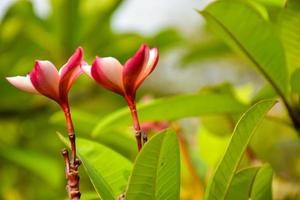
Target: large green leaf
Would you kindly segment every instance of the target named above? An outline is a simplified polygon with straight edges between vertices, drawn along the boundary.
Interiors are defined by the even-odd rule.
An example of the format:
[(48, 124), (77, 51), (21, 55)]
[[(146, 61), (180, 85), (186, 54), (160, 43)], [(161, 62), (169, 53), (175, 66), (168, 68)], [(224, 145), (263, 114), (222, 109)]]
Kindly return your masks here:
[(258, 172), (255, 179), (251, 193), (251, 200), (272, 200), (272, 186), (273, 172), (272, 168), (268, 165), (264, 165)]
[(239, 163), (248, 144), (257, 127), (260, 123), (269, 109), (276, 103), (272, 100), (266, 100), (258, 103), (251, 107), (241, 118), (237, 124), (231, 139), (224, 156), (221, 161), (217, 167), (215, 172), (210, 181), (205, 196), (205, 200), (217, 200), (221, 199), (224, 200), (228, 194), (228, 191), (231, 184)]
[(231, 46), (245, 57), (250, 60), (272, 85), (280, 96), (284, 96), (287, 92), (288, 86), (288, 72), (287, 72), (285, 56), (281, 42), (272, 28), (271, 24), (264, 19), (257, 11), (254, 7), (245, 2), (236, 0), (220, 0), (211, 4), (204, 10), (200, 12), (206, 19), (211, 28), (223, 37)]
[[(137, 107), (139, 115), (141, 122), (145, 121), (166, 120), (172, 120), (180, 118), (187, 117), (203, 115), (207, 114), (230, 113), (237, 113), (245, 111), (246, 106), (237, 101), (236, 99), (228, 95), (208, 94), (200, 94), (193, 94), (181, 95), (154, 100), (151, 102), (140, 105)], [(129, 126), (131, 123), (131, 118), (130, 113), (127, 107), (108, 116), (99, 122), (93, 132), (93, 136), (97, 136), (103, 131), (122, 126)]]
[(251, 167), (242, 170), (236, 173), (233, 179), (227, 195), (227, 199), (225, 200), (249, 200), (249, 197), (251, 192), (252, 186), (258, 171), (259, 171), (260, 168), (258, 167)]
[[(132, 164), (130, 161), (114, 151), (105, 146), (90, 140), (78, 138), (76, 141), (77, 145), (78, 156), (81, 160), (86, 171), (90, 179), (101, 199), (106, 200), (113, 200), (123, 192), (124, 192), (129, 175), (132, 168)], [(63, 137), (59, 135), (61, 140), (66, 144), (69, 142)]]
[(144, 147), (138, 156), (135, 163), (129, 182), (128, 188), (126, 192), (126, 200), (179, 200), (180, 186), (180, 163), (179, 146), (176, 134), (172, 131), (168, 131), (163, 133), (160, 133), (153, 137)]

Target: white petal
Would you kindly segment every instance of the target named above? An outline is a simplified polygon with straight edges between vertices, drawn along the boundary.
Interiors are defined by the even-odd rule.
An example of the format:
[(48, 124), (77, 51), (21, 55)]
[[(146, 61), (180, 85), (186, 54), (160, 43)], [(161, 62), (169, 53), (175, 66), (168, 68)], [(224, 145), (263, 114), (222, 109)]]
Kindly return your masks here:
[(151, 71), (154, 64), (156, 62), (158, 51), (156, 48), (154, 48), (150, 50), (148, 62), (146, 66), (145, 65), (145, 70), (143, 71), (147, 74), (151, 72), (149, 71)]
[(30, 80), (30, 77), (27, 75), (26, 77), (22, 76), (9, 77), (5, 78), (13, 85), (17, 88), (24, 91), (33, 93), (37, 93), (38, 95), (38, 91), (35, 89)]
[(138, 78), (136, 82), (137, 88), (145, 79), (152, 71), (155, 67), (155, 62), (157, 62), (158, 56), (158, 49), (156, 48), (154, 48), (149, 51), (149, 55), (147, 63), (144, 64), (143, 69)]
[(123, 88), (122, 75), (123, 67), (118, 60), (112, 57), (107, 57), (103, 58), (100, 58), (99, 60), (99, 64), (102, 71), (109, 80), (113, 83), (117, 85), (121, 88)]
[(83, 71), (85, 73), (92, 78), (91, 71), (91, 66), (86, 64), (87, 65), (82, 65), (81, 68)]

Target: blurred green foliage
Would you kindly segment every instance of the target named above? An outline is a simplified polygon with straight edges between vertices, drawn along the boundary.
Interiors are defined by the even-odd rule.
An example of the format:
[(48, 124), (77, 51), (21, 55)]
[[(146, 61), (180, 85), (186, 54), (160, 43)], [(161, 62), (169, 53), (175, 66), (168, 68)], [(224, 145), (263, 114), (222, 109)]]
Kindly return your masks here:
[[(58, 67), (64, 64), (73, 51), (80, 45), (84, 48), (86, 61), (91, 62), (95, 55), (116, 57), (123, 62), (132, 55), (142, 42), (159, 48), (162, 61), (172, 51), (181, 49), (178, 60), (182, 68), (203, 66), (206, 61), (227, 60), (236, 61), (233, 68), (237, 70), (247, 70), (249, 55), (251, 63), (268, 76), (264, 86), (251, 82), (249, 87), (236, 86), (231, 83), (206, 86), (194, 94), (180, 94), (172, 97), (146, 89), (139, 92), (139, 97), (149, 93), (159, 98), (139, 105), (141, 121), (167, 121), (172, 128), (179, 126), (181, 155), (181, 199), (186, 200), (202, 199), (208, 178), (223, 155), (234, 127), (243, 112), (251, 105), (262, 99), (278, 97), (276, 90), (288, 95), (288, 101), (299, 111), (299, 61), (300, 55), (299, 34), (299, 5), (298, 1), (268, 0), (244, 1), (236, 4), (237, 12), (228, 12), (228, 6), (209, 8), (204, 11), (212, 16), (206, 16), (209, 25), (187, 37), (183, 35), (175, 28), (167, 27), (150, 36), (145, 36), (135, 32), (119, 33), (113, 30), (111, 24), (113, 16), (123, 1), (119, 0), (71, 0), (50, 0), (51, 13), (44, 18), (38, 17), (30, 0), (18, 0), (8, 9), (0, 23), (0, 131), (0, 199), (6, 200), (41, 199), (65, 199), (66, 195), (63, 171), (64, 165), (60, 150), (65, 146), (59, 140), (55, 132), (66, 133), (63, 115), (56, 104), (45, 98), (20, 92), (7, 83), (5, 76), (23, 75), (31, 71), (35, 59), (50, 60)], [(82, 155), (94, 159), (85, 161), (88, 172), (103, 172), (106, 178), (111, 175), (107, 166), (95, 167), (110, 159), (109, 151), (114, 159), (113, 166), (125, 159), (130, 169), (137, 153), (130, 125), (129, 111), (120, 97), (101, 89), (85, 76), (79, 78), (71, 90), (70, 99), (77, 136), (93, 140), (79, 139), (81, 147), (92, 147), (81, 149)], [(247, 186), (254, 176), (270, 180), (270, 167), (243, 169), (259, 162), (268, 162), (274, 171), (273, 192), (274, 199), (300, 199), (299, 185), (300, 181), (300, 141), (282, 105), (277, 104), (259, 126), (240, 162), (239, 171), (233, 180), (233, 186), (241, 181)], [(97, 199), (98, 197), (89, 178), (83, 167), (81, 167), (81, 188), (84, 199)], [(125, 178), (114, 185), (113, 194), (121, 193)], [(216, 18), (231, 32), (232, 38), (216, 25)], [(267, 170), (268, 177), (258, 176), (259, 170)], [(241, 2), (237, 0), (222, 0), (226, 3), (231, 2)], [(233, 39), (240, 41), (239, 47)], [(201, 80), (207, 77), (196, 77)]]

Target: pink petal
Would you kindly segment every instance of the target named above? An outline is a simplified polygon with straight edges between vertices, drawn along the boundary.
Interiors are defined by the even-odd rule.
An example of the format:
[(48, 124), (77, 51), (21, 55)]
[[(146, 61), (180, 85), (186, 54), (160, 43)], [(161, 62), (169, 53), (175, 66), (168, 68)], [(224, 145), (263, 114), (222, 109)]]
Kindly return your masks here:
[(138, 78), (136, 82), (136, 88), (138, 88), (149, 75), (155, 68), (158, 62), (159, 57), (158, 50), (157, 48), (152, 48), (150, 51), (148, 60), (146, 65), (144, 65), (143, 69)]
[(39, 94), (37, 90), (36, 90), (32, 84), (29, 76), (28, 75), (26, 76), (21, 76), (9, 77), (5, 78), (13, 85), (17, 88), (19, 89), (27, 92)]
[(123, 95), (123, 91), (122, 74), (123, 67), (119, 62), (119, 61), (114, 58), (110, 57), (104, 58), (99, 58), (97, 57), (94, 61), (92, 65), (91, 72), (92, 77), (100, 84), (104, 87), (115, 92), (121, 94), (119, 95)]
[(139, 49), (134, 56), (127, 61), (124, 67), (123, 74), (123, 81), (125, 89), (127, 95), (135, 95), (136, 87), (136, 82), (138, 78), (144, 67), (144, 66), (147, 62), (149, 55), (149, 47), (143, 44)]
[(58, 90), (59, 84), (59, 75), (57, 70), (53, 64), (51, 62), (47, 61), (36, 61), (35, 64), (34, 68), (30, 74), (30, 79), (33, 85), (38, 92), (54, 100), (59, 101), (59, 88)]
[(73, 83), (82, 73), (81, 67), (80, 67), (83, 62), (83, 51), (81, 47), (79, 47), (75, 52), (69, 59), (67, 63), (59, 70), (60, 79), (59, 88), (61, 97), (66, 97), (68, 92), (70, 89)]

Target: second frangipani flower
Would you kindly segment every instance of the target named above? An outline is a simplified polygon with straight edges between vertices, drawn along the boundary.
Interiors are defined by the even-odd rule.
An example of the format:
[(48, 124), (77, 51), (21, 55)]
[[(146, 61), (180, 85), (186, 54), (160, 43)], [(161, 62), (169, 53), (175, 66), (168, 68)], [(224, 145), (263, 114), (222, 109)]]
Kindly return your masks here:
[[(139, 49), (134, 56), (127, 60), (127, 62), (123, 65), (116, 59), (112, 57), (106, 57), (102, 58), (96, 57), (91, 67), (87, 66), (83, 66), (83, 71), (91, 77), (98, 83), (104, 87), (124, 97), (127, 102), (130, 109), (133, 118), (134, 128), (136, 132), (136, 137), (138, 145), (138, 149), (140, 150), (142, 146), (141, 138), (141, 134), (142, 134), (136, 110), (136, 91), (143, 82), (155, 68), (157, 64), (159, 58), (158, 49), (154, 48), (150, 49), (148, 46), (143, 44)], [(144, 141), (147, 141), (146, 135), (143, 135)]]

